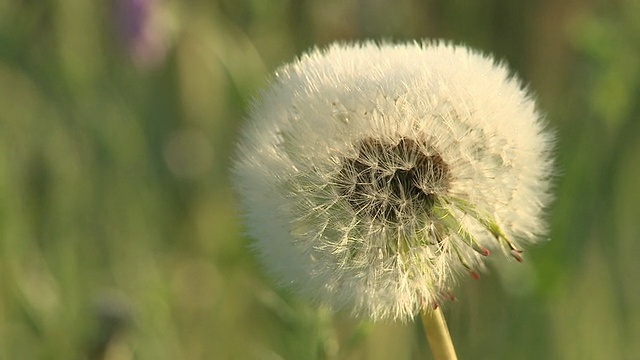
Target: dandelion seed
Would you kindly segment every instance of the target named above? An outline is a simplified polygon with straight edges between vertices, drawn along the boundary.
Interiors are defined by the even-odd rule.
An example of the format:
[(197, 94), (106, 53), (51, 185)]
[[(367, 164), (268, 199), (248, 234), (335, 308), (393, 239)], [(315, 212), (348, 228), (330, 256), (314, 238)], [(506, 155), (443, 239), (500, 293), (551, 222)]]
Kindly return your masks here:
[(333, 45), (325, 50), (314, 50), (278, 70), (269, 87), (254, 104), (247, 124), (243, 129), (233, 173), (250, 235), (255, 239), (255, 247), (269, 272), (301, 295), (337, 309), (347, 309), (375, 320), (388, 318), (406, 320), (424, 310), (436, 307), (450, 290), (461, 272), (477, 278), (485, 260), (497, 250), (522, 262), (521, 247), (538, 241), (546, 229), (540, 215), (550, 200), (551, 140), (528, 93), (502, 63), (464, 47), (442, 43), (382, 44), (366, 43), (353, 45)]

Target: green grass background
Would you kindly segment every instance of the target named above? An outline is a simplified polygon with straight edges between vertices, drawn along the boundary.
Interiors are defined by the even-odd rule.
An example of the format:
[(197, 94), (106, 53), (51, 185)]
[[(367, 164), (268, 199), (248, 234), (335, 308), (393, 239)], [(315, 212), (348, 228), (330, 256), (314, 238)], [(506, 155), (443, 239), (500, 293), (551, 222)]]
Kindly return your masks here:
[(48, 0), (0, 0), (0, 359), (418, 359), (431, 357), (419, 323), (372, 323), (316, 309), (275, 287), (256, 262), (238, 219), (228, 177), (230, 155), (248, 103), (276, 67), (315, 45), (322, 46), (336, 40), (445, 38), (481, 49), (507, 61), (530, 85), (557, 136), (557, 199), (549, 213), (551, 241), (527, 250), (524, 263), (498, 262), (478, 281), (464, 278), (445, 310), (460, 359), (640, 359), (640, 20), (640, 0), (513, 1), (325, 0), (235, 0), (147, 1), (156, 11), (148, 32), (160, 40), (156, 59), (135, 58), (123, 39), (116, 1)]

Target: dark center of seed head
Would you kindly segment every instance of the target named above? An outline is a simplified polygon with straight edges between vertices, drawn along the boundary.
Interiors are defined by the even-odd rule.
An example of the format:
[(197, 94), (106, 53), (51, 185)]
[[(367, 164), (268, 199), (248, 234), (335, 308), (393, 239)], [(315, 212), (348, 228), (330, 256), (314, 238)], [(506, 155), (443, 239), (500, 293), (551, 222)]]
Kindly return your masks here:
[(437, 152), (429, 154), (414, 140), (402, 138), (396, 143), (388, 143), (368, 137), (357, 144), (357, 158), (343, 158), (342, 168), (336, 180), (338, 191), (355, 211), (375, 219), (395, 222), (412, 215), (421, 213), (430, 214), (434, 205), (436, 197), (448, 189), (449, 168)]

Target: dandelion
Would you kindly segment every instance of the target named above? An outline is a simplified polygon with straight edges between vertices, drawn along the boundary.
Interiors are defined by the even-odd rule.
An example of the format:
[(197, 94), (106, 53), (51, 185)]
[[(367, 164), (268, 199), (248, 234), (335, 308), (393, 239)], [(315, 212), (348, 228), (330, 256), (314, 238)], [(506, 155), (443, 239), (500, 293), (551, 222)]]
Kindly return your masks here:
[(268, 271), (284, 285), (307, 298), (335, 309), (345, 309), (374, 320), (388, 319), (407, 320), (438, 305), (448, 295), (461, 272), (477, 276), (490, 253), (503, 252), (521, 262), (523, 246), (537, 242), (546, 230), (540, 215), (550, 200), (549, 185), (552, 141), (528, 92), (503, 64), (470, 49), (441, 42), (403, 44), (335, 44), (324, 50), (314, 50), (278, 70), (269, 86), (254, 104), (242, 134), (233, 172), (248, 230)]

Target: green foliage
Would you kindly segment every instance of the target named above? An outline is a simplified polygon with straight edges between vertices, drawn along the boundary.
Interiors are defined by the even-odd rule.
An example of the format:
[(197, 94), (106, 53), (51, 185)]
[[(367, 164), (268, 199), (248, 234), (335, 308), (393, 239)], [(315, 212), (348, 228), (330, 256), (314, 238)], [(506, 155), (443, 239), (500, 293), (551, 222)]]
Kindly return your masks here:
[(142, 37), (127, 29), (121, 1), (42, 0), (0, 2), (0, 359), (385, 359), (422, 358), (429, 353), (418, 324), (371, 324), (300, 303), (263, 275), (239, 223), (227, 174), (236, 132), (251, 99), (272, 69), (310, 47), (338, 40), (377, 38), (388, 39), (447, 38), (491, 52), (509, 62), (530, 83), (558, 136), (557, 200), (549, 214), (552, 241), (524, 254), (524, 264), (502, 261), (477, 280), (463, 281), (456, 294), (459, 301), (445, 305), (455, 345), (462, 359), (631, 359), (640, 353), (640, 263), (634, 257), (640, 253), (640, 190), (640, 34), (638, 1), (597, 2), (455, 1), (217, 1), (144, 1), (151, 11)]

